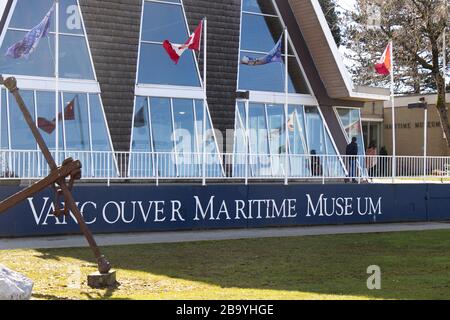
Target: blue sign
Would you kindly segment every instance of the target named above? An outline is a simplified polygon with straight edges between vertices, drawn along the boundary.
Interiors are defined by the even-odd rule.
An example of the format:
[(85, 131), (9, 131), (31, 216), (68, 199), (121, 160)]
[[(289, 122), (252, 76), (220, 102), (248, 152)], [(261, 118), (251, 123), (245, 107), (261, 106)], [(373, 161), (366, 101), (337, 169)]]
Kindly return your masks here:
[[(165, 186), (119, 185), (110, 187), (94, 185), (79, 185), (74, 190), (74, 196), (88, 226), (95, 233), (106, 233), (181, 230), (286, 226), (397, 222), (450, 220), (450, 185), (392, 185), (364, 184), (362, 185), (292, 185), (288, 186), (276, 185), (229, 185), (191, 186), (181, 185)], [(54, 208), (52, 191), (47, 190), (27, 200), (4, 214), (0, 215), (0, 237), (8, 237), (74, 234), (80, 231), (72, 214), (58, 219), (52, 215)], [(0, 198), (5, 199), (22, 188), (13, 186), (1, 186), (0, 191)]]

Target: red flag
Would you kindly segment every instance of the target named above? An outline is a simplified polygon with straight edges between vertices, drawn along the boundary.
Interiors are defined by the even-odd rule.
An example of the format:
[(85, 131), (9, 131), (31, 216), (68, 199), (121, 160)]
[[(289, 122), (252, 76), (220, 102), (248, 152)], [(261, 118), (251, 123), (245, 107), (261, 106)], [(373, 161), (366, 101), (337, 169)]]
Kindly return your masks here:
[(389, 75), (391, 72), (392, 66), (391, 47), (391, 43), (389, 43), (386, 48), (381, 58), (375, 66), (375, 69), (378, 74), (385, 75)]
[[(38, 128), (51, 135), (56, 128), (56, 118), (51, 121), (45, 118), (38, 117)], [(75, 96), (68, 104), (64, 110), (64, 119), (69, 121), (71, 120), (75, 120), (75, 114), (74, 110), (75, 104), (75, 100), (77, 96)], [(58, 118), (61, 122), (62, 118), (62, 114), (60, 112), (58, 115)]]
[(54, 121), (50, 121), (44, 118), (39, 117), (38, 120), (38, 128), (49, 134), (52, 134), (55, 129), (55, 123)]
[(186, 42), (182, 45), (173, 44), (167, 40), (163, 41), (163, 46), (166, 51), (173, 62), (174, 61), (176, 65), (184, 52), (188, 49), (198, 51), (200, 50), (200, 43), (203, 24), (202, 20), (199, 25)]
[[(67, 120), (75, 120), (75, 111), (74, 113), (75, 101), (76, 97), (74, 97), (68, 104), (64, 110), (64, 119)], [(59, 113), (59, 117), (60, 121), (62, 119), (62, 115), (60, 114)]]

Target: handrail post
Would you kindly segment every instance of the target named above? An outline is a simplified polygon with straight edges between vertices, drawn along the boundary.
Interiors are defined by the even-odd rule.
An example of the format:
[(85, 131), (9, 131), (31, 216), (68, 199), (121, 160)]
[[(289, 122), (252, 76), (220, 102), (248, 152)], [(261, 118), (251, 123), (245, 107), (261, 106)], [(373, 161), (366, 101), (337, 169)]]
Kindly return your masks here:
[(207, 161), (206, 150), (204, 150), (203, 160), (203, 164), (202, 181), (202, 186), (206, 186), (206, 163)]
[(250, 159), (251, 155), (250, 154), (250, 144), (249, 123), (249, 99), (246, 99), (245, 104), (245, 140), (246, 144), (245, 148), (246, 152), (246, 159), (245, 176), (246, 180), (245, 181), (245, 185), (248, 185), (248, 182), (249, 166), (251, 162)]
[(391, 163), (391, 167), (392, 173), (391, 171), (392, 177), (392, 183), (395, 184), (396, 172), (396, 158), (397, 157), (393, 156), (390, 158), (392, 159)]
[(250, 155), (248, 151), (249, 150), (247, 150), (245, 158), (245, 185), (248, 185), (248, 176), (249, 164), (250, 160), (249, 159)]
[[(323, 166), (322, 164), (322, 183), (324, 186), (325, 182), (325, 163), (326, 155), (320, 155), (320, 157), (323, 157), (322, 162)], [(320, 170), (320, 161), (319, 163), (319, 168), (316, 169)]]
[(107, 178), (108, 176), (107, 182), (107, 186), (110, 187), (110, 159), (111, 161), (110, 156), (112, 152), (113, 151), (107, 153), (108, 157), (107, 168)]
[(155, 171), (156, 179), (156, 186), (159, 186), (159, 154), (157, 153), (155, 153), (156, 165)]
[(365, 163), (360, 160), (363, 159), (363, 160), (365, 159), (361, 156), (359, 156), (359, 171), (360, 171), (358, 175), (358, 184), (361, 184), (361, 176), (365, 174), (364, 169)]

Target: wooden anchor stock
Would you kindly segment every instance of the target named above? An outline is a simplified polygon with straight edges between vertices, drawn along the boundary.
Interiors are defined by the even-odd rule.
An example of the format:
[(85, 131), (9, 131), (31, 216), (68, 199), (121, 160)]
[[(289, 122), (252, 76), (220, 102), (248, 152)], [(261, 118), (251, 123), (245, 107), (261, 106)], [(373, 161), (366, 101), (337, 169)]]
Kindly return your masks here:
[[(49, 187), (53, 189), (55, 193), (55, 202), (54, 200), (55, 210), (54, 215), (58, 217), (62, 214), (68, 215), (69, 209), (75, 218), (90, 247), (93, 252), (98, 264), (98, 271), (102, 274), (107, 274), (111, 268), (109, 261), (102, 255), (92, 234), (88, 228), (81, 213), (76, 204), (72, 194), (71, 190), (75, 181), (81, 179), (81, 163), (70, 158), (63, 162), (62, 166), (58, 167), (29, 112), (19, 92), (16, 79), (12, 77), (5, 79), (0, 75), (0, 85), (4, 85), (11, 93), (15, 98), (20, 109), (23, 114), (26, 121), (41, 151), (49, 166), (51, 172), (47, 177), (1, 202), (0, 203), (0, 214), (15, 206), (29, 197)], [(61, 195), (64, 197), (64, 209), (61, 211), (59, 199)], [(66, 181), (69, 176), (69, 182)]]

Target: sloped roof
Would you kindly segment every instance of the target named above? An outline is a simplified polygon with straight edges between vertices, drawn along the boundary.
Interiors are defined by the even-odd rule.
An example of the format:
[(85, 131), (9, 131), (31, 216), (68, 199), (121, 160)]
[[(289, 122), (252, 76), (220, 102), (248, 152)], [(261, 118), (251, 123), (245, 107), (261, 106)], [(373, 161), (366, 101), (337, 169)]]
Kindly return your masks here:
[(315, 64), (317, 70), (329, 96), (334, 99), (369, 101), (388, 100), (389, 96), (389, 90), (378, 88), (355, 86), (344, 64), (342, 57), (334, 40), (332, 34), (318, 0), (288, 0), (292, 10)]

